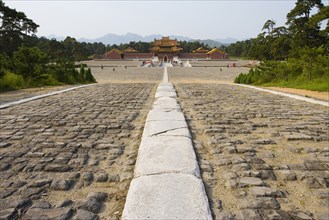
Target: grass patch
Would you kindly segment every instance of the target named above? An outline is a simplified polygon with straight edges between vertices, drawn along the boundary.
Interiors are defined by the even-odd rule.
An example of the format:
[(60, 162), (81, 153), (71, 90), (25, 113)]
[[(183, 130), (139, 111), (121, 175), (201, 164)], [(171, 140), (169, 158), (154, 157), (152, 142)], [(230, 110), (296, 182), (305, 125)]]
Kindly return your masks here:
[(328, 79), (316, 79), (312, 81), (303, 80), (291, 81), (287, 81), (275, 82), (260, 84), (261, 86), (268, 87), (278, 87), (289, 88), (302, 89), (314, 91), (327, 92), (329, 91), (329, 83)]
[(271, 61), (262, 62), (260, 65), (254, 68), (250, 69), (248, 73), (242, 73), (238, 75), (235, 79), (235, 83), (245, 84), (249, 84), (268, 87), (277, 87), (290, 88), (301, 89), (324, 92), (329, 91), (329, 67), (326, 62), (320, 59), (320, 57), (318, 61), (311, 64), (305, 61), (296, 59), (291, 59), (285, 62)]
[(45, 86), (56, 86), (63, 85), (63, 83), (58, 82), (53, 76), (49, 75), (45, 75), (38, 81), (33, 81), (32, 79), (24, 80), (23, 76), (7, 71), (4, 76), (0, 79), (0, 92), (3, 92), (15, 90), (27, 88), (35, 88)]

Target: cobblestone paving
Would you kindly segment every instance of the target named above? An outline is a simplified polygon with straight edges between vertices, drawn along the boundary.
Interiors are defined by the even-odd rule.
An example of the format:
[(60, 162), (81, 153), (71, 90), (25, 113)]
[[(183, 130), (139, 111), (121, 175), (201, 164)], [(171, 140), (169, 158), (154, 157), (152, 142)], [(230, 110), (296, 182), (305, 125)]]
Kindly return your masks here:
[(216, 219), (329, 219), (329, 148), (328, 144), (329, 136), (329, 109), (325, 107), (232, 85), (208, 84), (175, 84), (181, 106), (192, 132), (196, 151), (213, 214)]
[(0, 219), (99, 219), (115, 219), (121, 216), (126, 195), (132, 176), (138, 148), (146, 116), (153, 101), (156, 84), (141, 84), (111, 84), (97, 85), (50, 97), (1, 110), (0, 113)]

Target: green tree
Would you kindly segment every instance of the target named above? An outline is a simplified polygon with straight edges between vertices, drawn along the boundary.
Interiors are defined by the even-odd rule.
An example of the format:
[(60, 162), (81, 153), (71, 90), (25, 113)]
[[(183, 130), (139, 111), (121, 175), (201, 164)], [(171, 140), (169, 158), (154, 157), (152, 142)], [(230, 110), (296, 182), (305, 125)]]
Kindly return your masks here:
[(10, 60), (8, 56), (5, 54), (0, 54), (0, 78), (2, 78), (5, 74), (8, 69), (9, 69), (11, 64), (10, 65)]
[(85, 70), (85, 79), (88, 83), (89, 82), (95, 83), (96, 81), (93, 76), (91, 72), (91, 70), (89, 67), (86, 72)]
[[(325, 50), (326, 55), (329, 56), (329, 18), (329, 6), (324, 6), (320, 8), (319, 12), (312, 16), (309, 21), (309, 25), (314, 27), (315, 26), (321, 26), (319, 25), (323, 22), (326, 22), (326, 27), (322, 30), (319, 31), (319, 35), (324, 39), (323, 42), (324, 42)], [(325, 43), (326, 42), (328, 43)]]
[(80, 68), (80, 78), (82, 82), (86, 80), (85, 75), (85, 70), (83, 65), (81, 63)]
[(28, 35), (36, 33), (37, 29), (39, 26), (30, 19), (26, 17), (26, 15), (22, 12), (18, 12), (14, 9), (7, 7), (2, 0), (0, 0), (0, 18), (1, 22), (0, 31), (0, 53), (5, 53), (11, 55), (21, 45), (24, 40)]
[(274, 27), (276, 24), (277, 23), (273, 20), (267, 20), (263, 26), (262, 30), (267, 30), (268, 35), (272, 35)]
[(303, 62), (304, 69), (309, 81), (312, 81), (314, 76), (315, 72), (314, 70), (316, 65), (318, 65), (319, 58), (320, 60), (321, 58), (321, 54), (323, 57), (324, 53), (324, 49), (323, 47), (315, 48), (304, 47), (299, 50), (300, 58)]
[(15, 51), (13, 55), (13, 62), (14, 68), (16, 73), (22, 75), (25, 80), (32, 80), (32, 83), (40, 81), (41, 77), (41, 76), (45, 71), (47, 68), (46, 66), (49, 61), (47, 54), (43, 52), (38, 48), (34, 47), (30, 48), (23, 46), (18, 49), (18, 51)]
[(324, 43), (324, 38), (320, 34), (320, 28), (319, 23), (314, 22), (314, 23), (310, 22), (311, 14), (312, 11), (319, 10), (324, 6), (321, 0), (297, 0), (296, 5), (287, 15), (287, 25), (289, 25), (289, 29), (292, 34), (293, 39), (292, 44), (293, 42), (293, 48), (299, 48), (305, 46), (311, 47), (315, 47), (319, 46)]

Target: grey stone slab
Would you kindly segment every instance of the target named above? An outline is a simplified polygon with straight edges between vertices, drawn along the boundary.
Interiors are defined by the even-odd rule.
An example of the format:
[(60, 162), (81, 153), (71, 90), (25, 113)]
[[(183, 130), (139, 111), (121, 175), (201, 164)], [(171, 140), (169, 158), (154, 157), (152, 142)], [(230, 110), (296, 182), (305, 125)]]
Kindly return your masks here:
[(138, 157), (135, 168), (135, 178), (144, 175), (150, 175), (164, 173), (182, 173), (194, 175), (200, 178), (200, 173), (198, 165), (196, 158), (190, 138), (182, 137), (153, 137), (149, 138), (143, 138), (143, 139), (139, 148)]
[(122, 219), (212, 219), (211, 213), (209, 208), (208, 201), (202, 181), (194, 176), (185, 174), (163, 174), (159, 175), (143, 176), (132, 180), (126, 201), (122, 216)]
[(260, 178), (250, 177), (243, 177), (240, 179), (240, 183), (241, 187), (250, 186), (263, 186), (264, 184), (264, 183)]
[(158, 87), (165, 87), (163, 86), (172, 87), (173, 89), (173, 84), (169, 82), (162, 82), (160, 83), (159, 83)]
[(174, 88), (172, 83), (167, 82), (165, 83), (160, 83), (157, 89), (157, 91), (155, 97), (155, 98), (164, 97), (169, 97), (176, 98), (177, 96)]
[(142, 138), (150, 137), (155, 136), (183, 136), (191, 138), (191, 136), (186, 123), (185, 121), (147, 121), (145, 125)]
[(185, 121), (185, 118), (182, 112), (175, 110), (177, 111), (166, 111), (155, 109), (156, 110), (152, 109), (154, 110), (149, 111), (146, 121), (148, 122), (149, 121)]
[(180, 110), (180, 106), (175, 98), (165, 97), (161, 97), (156, 100), (153, 105), (153, 109), (172, 110), (175, 109), (177, 110)]
[(30, 220), (34, 219), (38, 220), (43, 219), (69, 219), (71, 216), (73, 211), (69, 208), (56, 208), (50, 209), (32, 208), (34, 209), (29, 209), (25, 215), (24, 215), (23, 219)]
[(156, 93), (163, 92), (175, 92), (175, 89), (173, 88), (162, 87), (161, 89), (159, 86), (156, 92)]
[(157, 88), (158, 89), (174, 89), (174, 87), (172, 83), (160, 83)]
[(178, 98), (177, 97), (176, 92), (157, 92), (155, 96), (155, 98), (164, 97)]
[(163, 78), (162, 82), (164, 83), (168, 83), (169, 82), (168, 71), (167, 73), (167, 68), (165, 65), (164, 70)]
[(250, 188), (250, 189), (253, 195), (255, 195), (257, 197), (282, 197), (283, 195), (283, 194), (280, 190), (267, 187), (258, 187), (257, 186)]
[(158, 89), (161, 88), (165, 88), (174, 89), (174, 87), (172, 83), (161, 83), (158, 85)]
[(175, 89), (172, 83), (160, 83), (158, 87), (157, 88), (157, 92), (163, 91), (164, 92), (170, 92), (168, 91), (172, 92), (175, 92)]

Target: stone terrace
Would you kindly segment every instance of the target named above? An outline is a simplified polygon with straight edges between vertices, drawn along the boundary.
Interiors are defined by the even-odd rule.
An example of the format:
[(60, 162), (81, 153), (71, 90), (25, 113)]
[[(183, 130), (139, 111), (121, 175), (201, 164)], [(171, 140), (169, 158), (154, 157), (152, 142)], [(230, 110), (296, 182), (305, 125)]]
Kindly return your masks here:
[(97, 215), (111, 219), (119, 218), (123, 209), (125, 198), (132, 176), (138, 148), (146, 116), (153, 101), (156, 84), (143, 84), (111, 84), (97, 85), (45, 98), (5, 109), (0, 110), (0, 180), (0, 219), (15, 219), (23, 215), (22, 219), (67, 219), (70, 215), (77, 219), (96, 219)]

